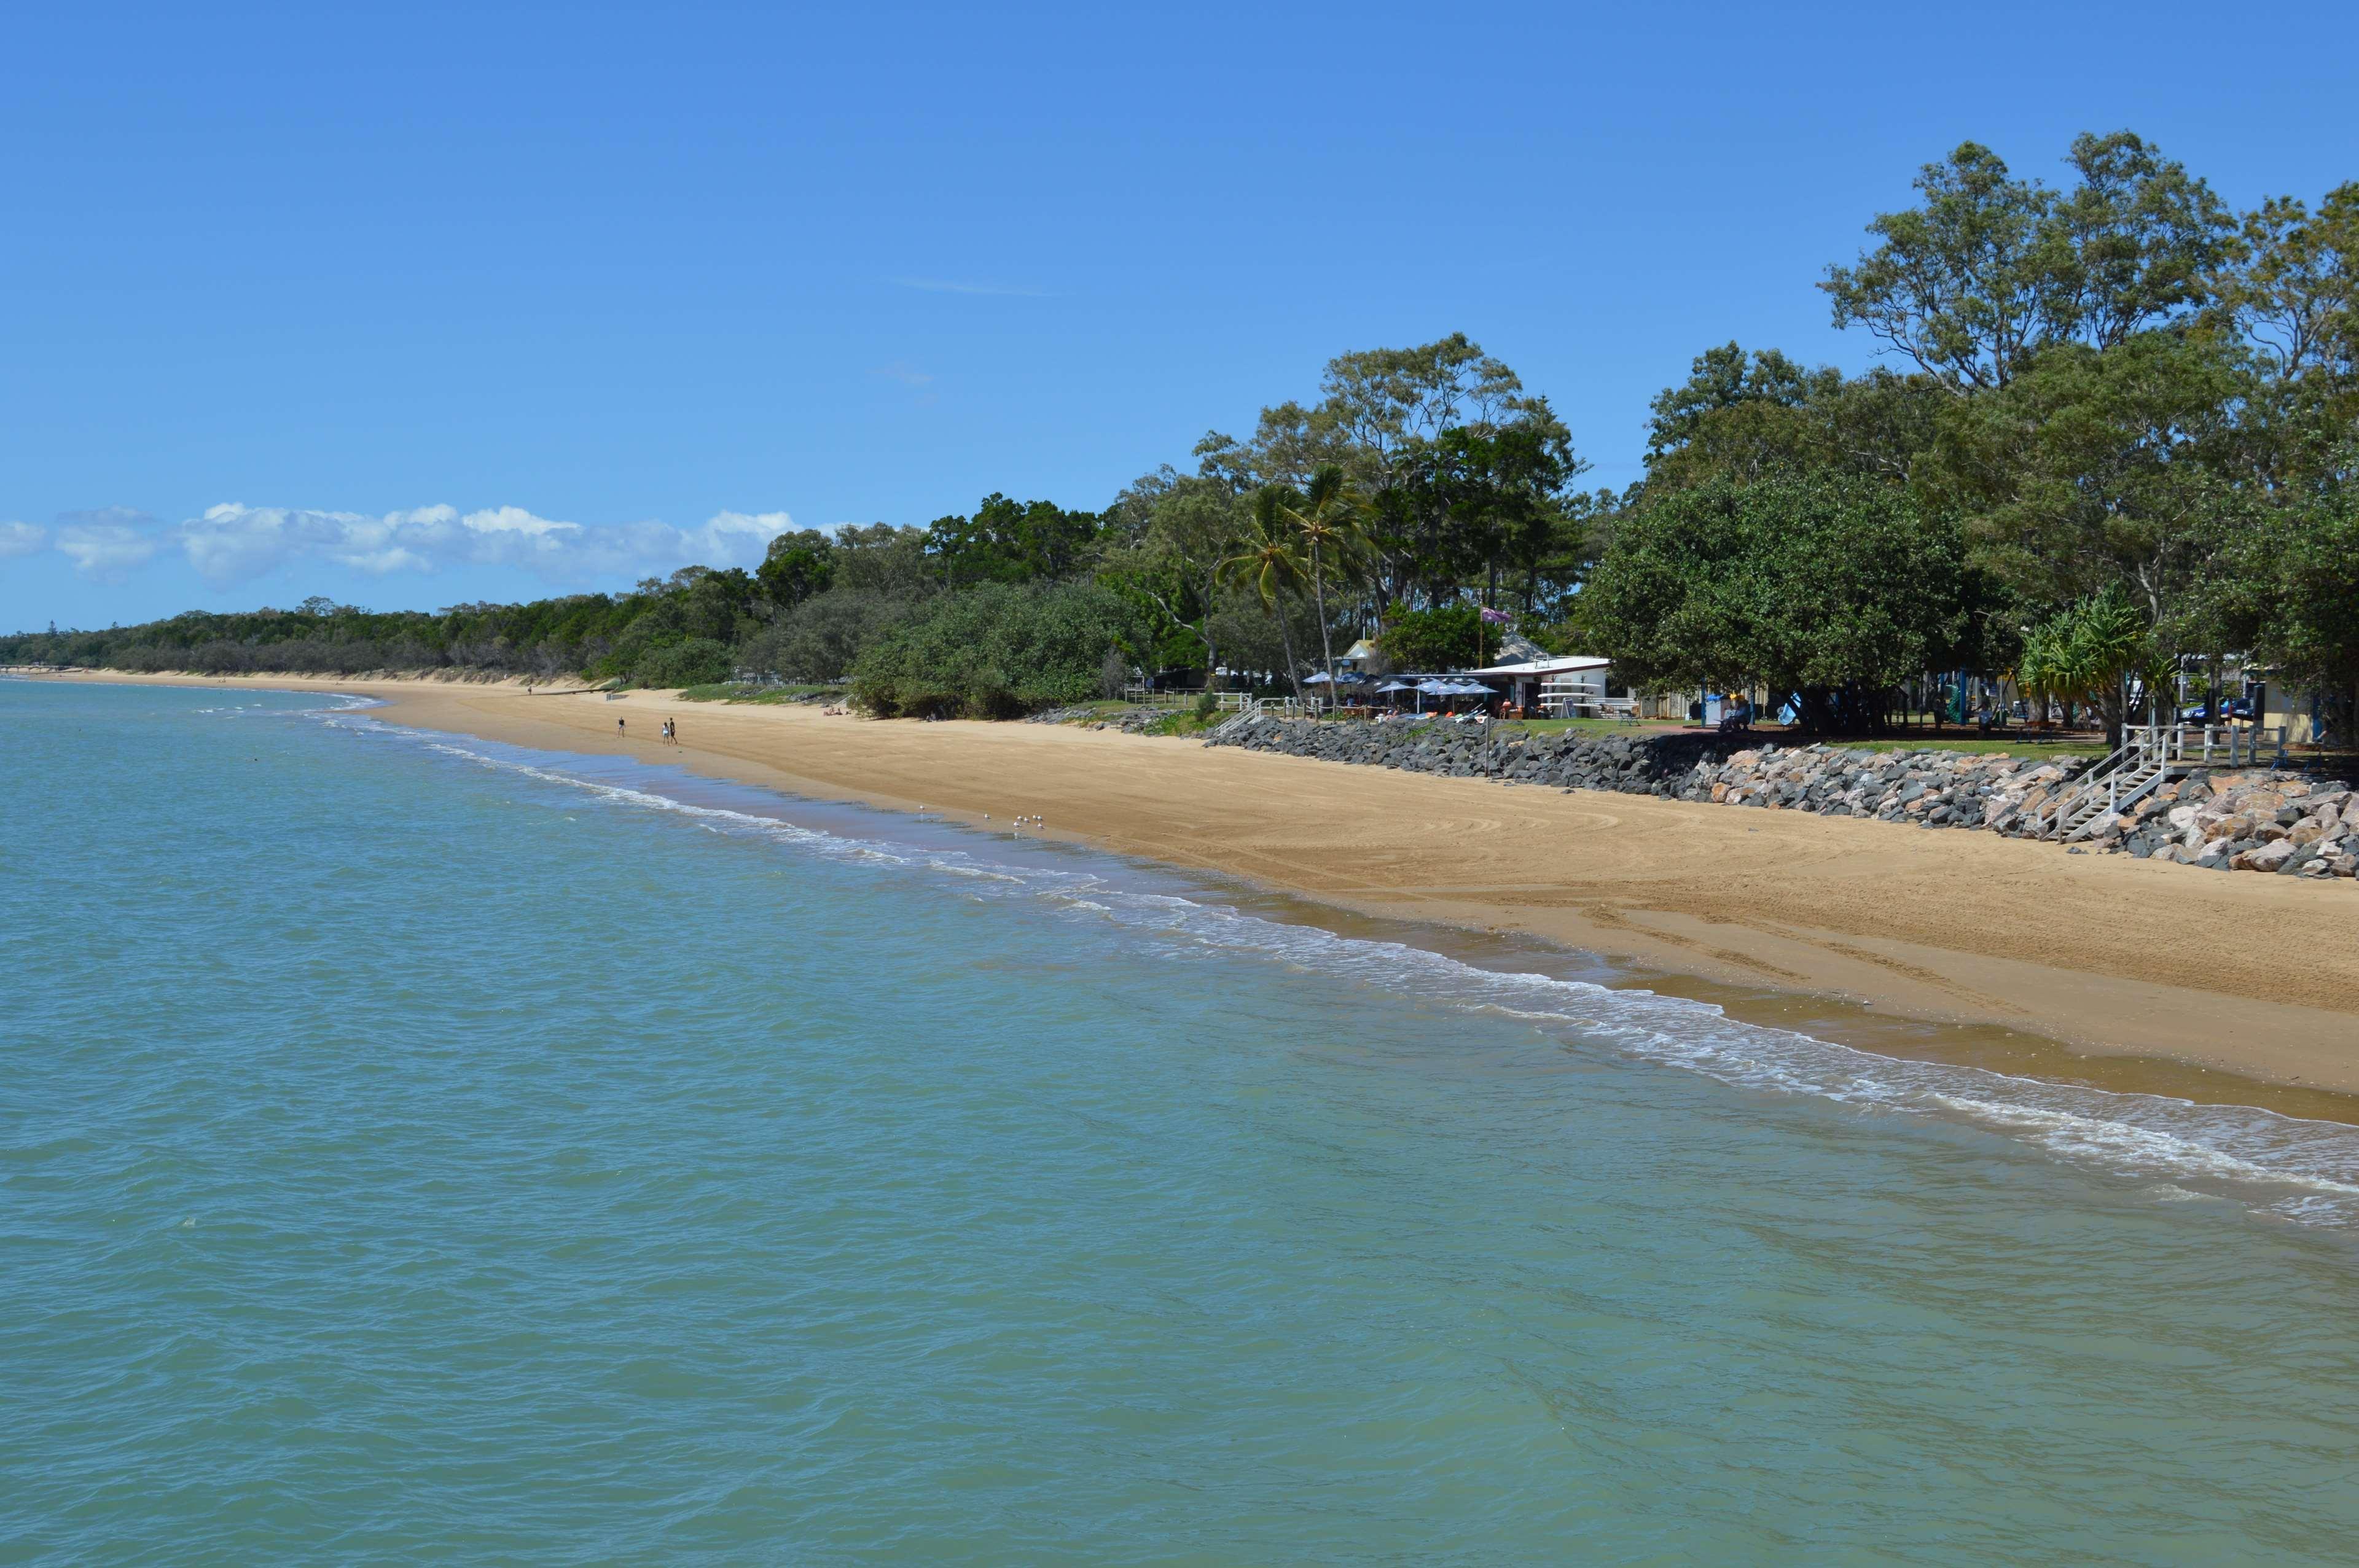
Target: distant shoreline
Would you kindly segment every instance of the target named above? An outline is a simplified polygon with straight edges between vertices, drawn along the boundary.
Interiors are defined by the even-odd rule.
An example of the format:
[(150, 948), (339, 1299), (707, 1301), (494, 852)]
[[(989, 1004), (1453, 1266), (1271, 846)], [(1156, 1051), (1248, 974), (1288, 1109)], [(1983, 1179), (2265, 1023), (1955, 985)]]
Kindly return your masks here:
[[(691, 704), (646, 691), (527, 703), (520, 679), (162, 676), (82, 671), (35, 678), (360, 694), (389, 700), (388, 720), (547, 749), (656, 757), (715, 777), (998, 827), (1019, 813), (1044, 815), (1048, 834), (1238, 880), (1356, 915), (1531, 936), (1639, 966), (1643, 984), (1713, 1001), (1748, 1021), (1783, 1025), (1883, 1054), (1967, 1061), (2004, 1071), (2359, 1122), (2359, 902), (2274, 877), (2206, 877), (2126, 859), (2058, 856), (2051, 847), (1979, 835), (1908, 833), (1882, 823), (1750, 812), (1647, 797), (1523, 789), (1058, 726), (860, 721), (803, 708)], [(686, 745), (662, 748), (655, 733), (661, 716), (678, 718)]]

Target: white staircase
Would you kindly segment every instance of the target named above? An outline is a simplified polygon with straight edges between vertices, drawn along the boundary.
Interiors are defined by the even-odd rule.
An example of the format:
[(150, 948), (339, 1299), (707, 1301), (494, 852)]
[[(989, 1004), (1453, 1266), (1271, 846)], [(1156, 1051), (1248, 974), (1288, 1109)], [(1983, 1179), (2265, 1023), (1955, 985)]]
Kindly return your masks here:
[(2068, 843), (2100, 832), (2104, 824), (2160, 786), (2172, 773), (2166, 746), (2153, 743), (2154, 731), (2125, 731), (2123, 744), (2079, 778), (2071, 789), (2043, 809), (2042, 837)]
[(2069, 843), (2101, 833), (2107, 821), (2147, 796), (2169, 779), (2202, 766), (2255, 764), (2261, 750), (2275, 735), (2277, 761), (2284, 761), (2283, 726), (2271, 729), (2177, 725), (2125, 728), (2121, 746), (2078, 778), (2067, 792), (2039, 809), (2040, 837)]

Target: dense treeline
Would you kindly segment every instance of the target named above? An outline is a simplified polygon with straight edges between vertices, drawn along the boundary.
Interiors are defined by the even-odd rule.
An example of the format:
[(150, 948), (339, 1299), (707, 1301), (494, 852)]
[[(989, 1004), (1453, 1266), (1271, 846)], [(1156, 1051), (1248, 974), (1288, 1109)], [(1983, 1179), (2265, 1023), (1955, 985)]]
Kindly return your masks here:
[(382, 616), (314, 600), (294, 611), (183, 616), (141, 628), (0, 638), (0, 660), (219, 671), (450, 668), (690, 684), (742, 674), (847, 684), (879, 712), (999, 715), (1115, 688), (1143, 671), (1226, 666), (1295, 686), (1365, 635), (1399, 668), (1454, 667), (1494, 656), (1510, 625), (1545, 647), (1607, 654), (1628, 683), (1649, 690), (1765, 683), (1824, 728), (1876, 727), (1903, 683), (1932, 670), (2011, 676), (2028, 694), (2095, 708), (2115, 727), (2178, 666), (2240, 654), (2316, 692), (2347, 738), (2359, 663), (2359, 183), (2234, 215), (2200, 178), (2130, 133), (2077, 139), (2064, 189), (2021, 178), (1973, 143), (1919, 172), (1918, 205), (1871, 222), (1872, 247), (1822, 281), (1836, 322), (1877, 339), (1888, 362), (1857, 377), (1734, 343), (1707, 350), (1652, 406), (1645, 478), (1620, 494), (1579, 487), (1587, 467), (1549, 402), (1462, 333), (1413, 348), (1348, 352), (1328, 363), (1314, 400), (1264, 407), (1250, 438), (1208, 432), (1181, 469), (1160, 466), (1093, 513), (990, 494), (968, 515), (780, 535), (754, 572), (690, 568), (631, 593)]
[[(2132, 134), (2077, 138), (2068, 189), (2017, 178), (1990, 150), (1969, 143), (1919, 173), (1918, 206), (1872, 222), (1873, 248), (1823, 280), (1837, 325), (1865, 329), (1899, 362), (1854, 378), (1732, 343), (1700, 355), (1690, 380), (1655, 401), (1647, 478), (1605, 518), (1600, 561), (1574, 617), (1583, 637), (1617, 654), (1619, 674), (1662, 687), (1767, 680), (1810, 710), (1874, 722), (1879, 691), (1913, 668), (2010, 676), (2033, 697), (2093, 706), (2116, 731), (2144, 693), (2169, 699), (2176, 672), (2240, 654), (2318, 697), (2330, 728), (2349, 741), (2359, 665), (2359, 545), (2352, 488), (2359, 473), (2359, 182), (2332, 190), (2316, 211), (2288, 197), (2235, 216), (2201, 180)], [(1908, 595), (1857, 569), (1874, 552), (1821, 552), (1874, 505), (1914, 553)], [(1707, 543), (1682, 524), (1725, 524)]]

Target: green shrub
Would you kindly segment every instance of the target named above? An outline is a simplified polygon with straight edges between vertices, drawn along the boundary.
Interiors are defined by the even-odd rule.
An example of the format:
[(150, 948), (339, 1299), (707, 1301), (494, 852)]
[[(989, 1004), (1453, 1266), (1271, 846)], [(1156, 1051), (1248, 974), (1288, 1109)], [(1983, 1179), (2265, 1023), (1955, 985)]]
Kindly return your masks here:
[(1095, 584), (1019, 586), (988, 583), (926, 601), (867, 648), (854, 665), (852, 685), (856, 700), (880, 716), (1010, 718), (1038, 708), (1095, 699), (1110, 650), (1135, 648), (1140, 640), (1134, 610), (1119, 596)]
[(631, 674), (643, 685), (655, 687), (688, 687), (725, 682), (732, 673), (733, 658), (729, 645), (710, 638), (693, 638), (652, 651), (642, 657)]

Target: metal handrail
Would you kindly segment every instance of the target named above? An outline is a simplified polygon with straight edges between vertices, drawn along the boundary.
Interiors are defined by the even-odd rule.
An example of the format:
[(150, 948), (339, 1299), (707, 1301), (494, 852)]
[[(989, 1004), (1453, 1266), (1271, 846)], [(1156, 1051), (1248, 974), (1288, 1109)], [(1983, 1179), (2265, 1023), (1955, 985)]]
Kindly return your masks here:
[(2125, 784), (2131, 803), (2169, 774), (2197, 766), (2257, 766), (2263, 745), (2274, 735), (2274, 762), (2286, 761), (2287, 726), (2194, 726), (2180, 724), (2125, 727), (2121, 744), (2082, 776), (2072, 788), (2038, 810), (2043, 835), (2073, 833), (2072, 817), (2095, 803), (2102, 790), (2105, 813), (2116, 813), (2125, 802)]

